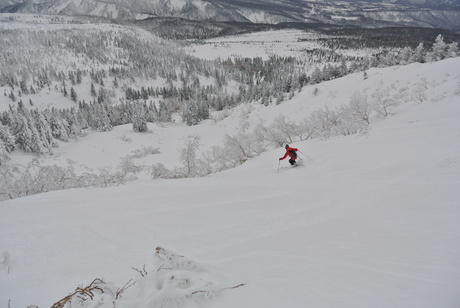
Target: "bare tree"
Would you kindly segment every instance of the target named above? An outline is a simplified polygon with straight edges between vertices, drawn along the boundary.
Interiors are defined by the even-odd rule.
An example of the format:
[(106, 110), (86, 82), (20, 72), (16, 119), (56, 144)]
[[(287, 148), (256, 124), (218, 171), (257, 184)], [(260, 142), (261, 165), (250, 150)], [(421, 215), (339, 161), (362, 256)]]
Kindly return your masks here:
[(355, 91), (350, 98), (350, 101), (349, 106), (351, 109), (353, 114), (358, 120), (363, 121), (368, 124), (370, 124), (370, 118), (372, 114), (373, 110), (367, 94), (366, 92), (363, 93), (359, 91)]

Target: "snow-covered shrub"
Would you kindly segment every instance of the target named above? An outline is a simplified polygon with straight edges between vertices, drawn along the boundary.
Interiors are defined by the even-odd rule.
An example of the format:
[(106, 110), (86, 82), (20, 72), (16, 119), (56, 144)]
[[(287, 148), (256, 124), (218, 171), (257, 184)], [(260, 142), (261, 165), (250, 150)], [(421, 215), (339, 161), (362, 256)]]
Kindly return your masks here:
[(418, 103), (421, 103), (427, 100), (427, 96), (426, 91), (428, 89), (428, 85), (427, 81), (422, 79), (417, 83), (415, 88), (413, 89), (411, 97), (411, 100)]
[(314, 123), (312, 120), (307, 118), (299, 124), (295, 132), (297, 138), (302, 141), (305, 140), (312, 139), (316, 138), (317, 134), (318, 128)]
[(119, 173), (122, 180), (120, 183), (123, 183), (137, 179), (137, 178), (136, 174), (140, 173), (144, 168), (143, 166), (136, 165), (130, 157), (124, 157), (118, 166), (117, 171)]
[(227, 158), (227, 155), (225, 149), (219, 146), (213, 146), (211, 150), (204, 154), (204, 159), (214, 172), (218, 172), (229, 169), (237, 167), (239, 165), (237, 161), (231, 160)]
[(225, 157), (224, 159), (228, 159), (228, 160), (233, 162), (237, 165), (244, 163), (247, 160), (260, 154), (263, 148), (259, 143), (264, 141), (253, 138), (254, 134), (238, 132), (237, 134), (232, 136), (228, 135), (225, 135), (224, 140), (224, 149), (223, 149)]
[(342, 106), (339, 110), (340, 116), (339, 121), (337, 121), (334, 131), (340, 135), (346, 136), (361, 133), (367, 131), (369, 125), (359, 117), (357, 117), (356, 112), (352, 107), (348, 106)]
[(394, 113), (394, 109), (403, 102), (407, 101), (408, 97), (407, 88), (403, 88), (397, 89), (395, 84), (389, 86), (385, 86), (381, 85), (371, 94), (373, 110), (376, 112), (377, 116), (386, 117), (389, 115)]
[(157, 290), (152, 290), (148, 295), (145, 303), (147, 307), (179, 307), (189, 300), (199, 301), (212, 299), (223, 291), (243, 286), (245, 284), (235, 284), (228, 278), (214, 270), (211, 266), (195, 262), (183, 256), (178, 255), (161, 247), (157, 247), (155, 255), (155, 263), (158, 268), (155, 279)]
[(339, 122), (340, 115), (340, 111), (337, 109), (331, 109), (327, 107), (325, 108), (320, 108), (312, 112), (309, 119), (313, 126), (316, 127), (316, 138), (328, 138), (339, 135), (337, 131), (337, 126)]
[(55, 190), (70, 188), (78, 182), (73, 170), (72, 167), (65, 168), (57, 166), (42, 166), (36, 159), (25, 166), (19, 165), (11, 165), (5, 164), (0, 167), (0, 199), (12, 199), (24, 196)]
[(131, 158), (125, 156), (115, 170), (112, 166), (104, 166), (98, 168), (99, 173), (97, 174), (99, 181), (99, 185), (97, 186), (104, 187), (108, 187), (108, 186), (124, 184), (129, 181), (137, 180), (137, 176), (136, 174), (142, 171), (144, 167), (142, 166), (135, 165)]
[(51, 308), (78, 308), (120, 308), (124, 307), (137, 308), (153, 307), (164, 308), (177, 308), (192, 300), (197, 303), (208, 301), (222, 292), (244, 286), (244, 283), (236, 283), (229, 278), (214, 270), (211, 266), (198, 263), (158, 246), (155, 251), (153, 262), (147, 271), (146, 266), (141, 270), (134, 269), (141, 275), (135, 279), (131, 279), (122, 287), (118, 287), (113, 284), (98, 278), (86, 287), (79, 287), (73, 292), (55, 303)]
[(268, 144), (266, 139), (267, 131), (266, 127), (261, 124), (256, 126), (253, 132), (237, 132), (234, 136), (226, 135), (224, 138), (224, 143), (223, 147), (219, 146), (215, 146), (209, 151), (203, 155), (204, 159), (202, 160), (212, 173), (230, 169), (242, 164), (247, 160), (260, 154), (266, 151), (268, 147)]
[(191, 135), (193, 136), (188, 136), (185, 147), (181, 150), (180, 157), (182, 165), (181, 167), (177, 167), (172, 170), (167, 169), (163, 164), (159, 163), (150, 167), (150, 174), (153, 179), (160, 178), (184, 178), (205, 176), (211, 172), (209, 164), (205, 161), (198, 158), (197, 156), (197, 152), (200, 145), (199, 143), (200, 137)]
[[(355, 91), (350, 98), (349, 108), (351, 109), (351, 113), (353, 117), (354, 117), (356, 121), (363, 121), (367, 124), (370, 124), (370, 120), (373, 110), (367, 94), (366, 92), (363, 93), (359, 91)], [(350, 118), (349, 121), (353, 121), (353, 118)]]
[(255, 156), (255, 154), (251, 147), (248, 135), (240, 132), (238, 132), (236, 136), (225, 135), (224, 140), (224, 147), (216, 146), (212, 147), (212, 150), (204, 154), (204, 159), (200, 160), (204, 166), (206, 166), (210, 173), (217, 172), (233, 168), (243, 163), (251, 157)]
[(142, 146), (142, 148), (131, 151), (132, 154), (131, 155), (127, 155), (131, 158), (135, 158), (140, 159), (138, 158), (143, 158), (149, 155), (159, 154), (160, 152), (159, 148), (153, 148), (153, 146)]
[(284, 115), (279, 115), (269, 127), (267, 131), (267, 139), (273, 143), (280, 146), (287, 143), (292, 143), (294, 139), (296, 132), (297, 126), (295, 123), (288, 120), (286, 118)]
[(168, 169), (161, 163), (158, 163), (150, 167), (150, 174), (152, 178), (152, 179), (165, 178), (167, 179), (174, 178), (173, 173)]
[(43, 165), (36, 159), (25, 166), (17, 164), (13, 165), (7, 164), (0, 165), (0, 200), (11, 199), (46, 192), (72, 188), (93, 187), (104, 187), (122, 184), (132, 180), (136, 179), (136, 174), (143, 170), (144, 167), (135, 165), (129, 157), (122, 160), (114, 172), (113, 167), (105, 167), (99, 168), (98, 174), (88, 172), (78, 175), (75, 171), (72, 166), (62, 167), (55, 165), (49, 166)]

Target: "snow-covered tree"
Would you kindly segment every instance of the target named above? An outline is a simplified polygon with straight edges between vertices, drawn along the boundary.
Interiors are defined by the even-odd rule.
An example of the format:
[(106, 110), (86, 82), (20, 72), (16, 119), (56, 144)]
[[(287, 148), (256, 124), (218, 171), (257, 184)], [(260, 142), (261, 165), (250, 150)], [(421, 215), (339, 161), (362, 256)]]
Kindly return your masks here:
[(420, 43), (416, 48), (412, 56), (412, 60), (416, 62), (423, 63), (425, 62), (426, 53), (424, 48), (423, 43)]
[(373, 111), (373, 109), (369, 100), (367, 93), (363, 93), (359, 91), (355, 91), (350, 98), (350, 101), (349, 106), (355, 118), (359, 121), (363, 121), (367, 124), (370, 124), (370, 118)]
[(454, 43), (448, 44), (447, 48), (446, 57), (448, 58), (455, 57), (459, 55), (459, 47), (457, 42), (452, 42)]
[(70, 92), (70, 96), (72, 100), (72, 101), (77, 102), (77, 94), (74, 88), (72, 87), (71, 86)]
[(8, 127), (0, 123), (0, 166), (9, 159), (8, 153), (11, 153), (14, 149), (15, 148), (14, 139), (13, 135), (10, 132)]
[(137, 132), (147, 132), (148, 130), (146, 119), (146, 108), (144, 108), (144, 104), (140, 103), (136, 103), (134, 104), (133, 105), (133, 113), (132, 120), (133, 130)]
[(268, 134), (267, 139), (281, 147), (284, 143), (292, 143), (296, 133), (296, 126), (294, 122), (288, 121), (284, 115), (278, 115), (268, 129)]
[(435, 42), (432, 47), (432, 52), (431, 54), (432, 60), (437, 61), (441, 60), (445, 58), (447, 53), (447, 46), (442, 35), (440, 33), (435, 40)]
[(33, 112), (34, 122), (35, 120), (35, 125), (40, 136), (40, 139), (44, 148), (49, 149), (52, 147), (57, 147), (58, 145), (54, 138), (49, 124), (42, 113), (37, 110)]
[(68, 124), (56, 108), (51, 109), (53, 110), (47, 110), (45, 111), (45, 115), (46, 119), (49, 124), (53, 137), (60, 140), (64, 141), (68, 141), (68, 135), (67, 130)]
[(312, 123), (310, 125), (314, 127), (316, 131), (315, 135), (319, 138), (329, 138), (338, 135), (337, 128), (339, 124), (341, 114), (338, 109), (331, 109), (327, 107), (325, 108), (320, 108), (312, 112), (308, 120)]
[(201, 121), (209, 118), (209, 107), (208, 107), (206, 102), (200, 101), (188, 101), (182, 114), (182, 117), (184, 121), (188, 125), (195, 125), (199, 123)]
[(180, 173), (185, 177), (192, 177), (201, 176), (210, 172), (204, 168), (204, 164), (197, 156), (197, 152), (200, 145), (200, 136), (192, 135), (187, 137), (185, 148), (181, 150), (180, 161), (181, 159), (182, 167)]

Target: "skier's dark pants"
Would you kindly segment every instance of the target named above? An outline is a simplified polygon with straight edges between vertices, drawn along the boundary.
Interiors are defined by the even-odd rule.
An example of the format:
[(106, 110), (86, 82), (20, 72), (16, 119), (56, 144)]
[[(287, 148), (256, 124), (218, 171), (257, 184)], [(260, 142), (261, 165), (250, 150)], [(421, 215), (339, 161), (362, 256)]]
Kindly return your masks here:
[(293, 165), (296, 163), (295, 160), (291, 159), (290, 158), (289, 162), (292, 166)]

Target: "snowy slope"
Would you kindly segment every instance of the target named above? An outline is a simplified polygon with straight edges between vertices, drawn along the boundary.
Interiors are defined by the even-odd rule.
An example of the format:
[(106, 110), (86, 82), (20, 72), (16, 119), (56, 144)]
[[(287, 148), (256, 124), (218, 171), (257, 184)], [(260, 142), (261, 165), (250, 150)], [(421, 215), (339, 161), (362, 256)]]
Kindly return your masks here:
[[(206, 296), (195, 294), (183, 302), (174, 300), (178, 293), (172, 292), (156, 301), (155, 307), (338, 307), (439, 307), (456, 308), (460, 303), (460, 203), (460, 149), (459, 58), (429, 64), (370, 70), (366, 82), (358, 74), (318, 85), (320, 95), (312, 96), (313, 87), (307, 87), (292, 100), (277, 106), (263, 107), (255, 106), (246, 116), (247, 121), (254, 124), (263, 119), (268, 122), (281, 113), (298, 122), (320, 105), (336, 106), (347, 102), (354, 90), (374, 92), (379, 86), (397, 83), (413, 94), (423, 83), (426, 100), (408, 102), (397, 108), (396, 114), (384, 119), (374, 119), (369, 134), (300, 142), (292, 144), (310, 157), (302, 156), (303, 167), (291, 168), (284, 160), (278, 173), (278, 158), (285, 153), (280, 149), (269, 151), (237, 168), (203, 178), (176, 180), (141, 180), (122, 186), (103, 189), (83, 189), (52, 192), (0, 203), (0, 252), (4, 255), (0, 269), (0, 306), (25, 307), (32, 304), (47, 307), (95, 278), (103, 278), (121, 287), (130, 279), (139, 278), (139, 274), (130, 267), (141, 268), (146, 264), (150, 276), (158, 270), (151, 264), (155, 247), (161, 246), (199, 263), (219, 274), (212, 277), (225, 288), (244, 283), (241, 287)], [(237, 110), (217, 125), (211, 121), (194, 127), (172, 127), (161, 132), (162, 149), (178, 148), (177, 139), (188, 134), (200, 134), (205, 148), (239, 127), (241, 114)], [(132, 287), (126, 294), (124, 307), (146, 307), (156, 295), (155, 285), (144, 284)], [(118, 141), (119, 130), (100, 138), (101, 147), (109, 148), (115, 162), (116, 152), (122, 157), (125, 143)], [(72, 149), (63, 147), (61, 157), (82, 151), (86, 141), (81, 139), (81, 147)], [(173, 160), (179, 156), (162, 154), (156, 159)], [(204, 277), (194, 274), (193, 283)]]

